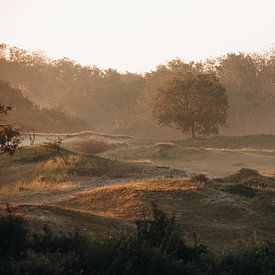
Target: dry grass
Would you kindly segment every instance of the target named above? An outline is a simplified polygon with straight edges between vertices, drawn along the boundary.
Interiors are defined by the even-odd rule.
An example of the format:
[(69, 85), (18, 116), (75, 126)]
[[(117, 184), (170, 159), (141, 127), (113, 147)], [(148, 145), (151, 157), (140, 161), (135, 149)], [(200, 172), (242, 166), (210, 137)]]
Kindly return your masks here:
[[(224, 178), (218, 179), (217, 180), (221, 182), (227, 182), (237, 184), (240, 188), (244, 189), (245, 188), (249, 188), (268, 191), (275, 191), (275, 178), (262, 175), (256, 170), (253, 169), (243, 168), (238, 171), (238, 172), (234, 174)], [(234, 185), (232, 185), (233, 187), (234, 189)], [(245, 187), (240, 187), (243, 186)]]
[(61, 178), (64, 176), (66, 181), (67, 176), (71, 177), (78, 176), (96, 176), (119, 177), (126, 177), (138, 175), (142, 173), (146, 173), (146, 168), (150, 169), (150, 167), (143, 164), (128, 163), (120, 161), (111, 160), (105, 159), (101, 157), (95, 156), (87, 156), (81, 155), (73, 154), (68, 156), (65, 163), (62, 158), (58, 157), (50, 160), (41, 164), (37, 168), (37, 172), (42, 175), (50, 177), (55, 177), (51, 179), (53, 180), (58, 174)]
[(240, 149), (244, 148), (265, 149), (275, 149), (275, 135), (255, 134), (256, 135), (238, 136), (226, 136), (204, 137), (206, 138), (200, 137), (196, 138), (177, 141), (176, 143), (186, 147), (190, 147), (213, 148), (221, 148)]
[(113, 217), (121, 217), (129, 219), (135, 219), (137, 216), (142, 214), (150, 209), (150, 195), (152, 200), (155, 200), (154, 196), (160, 193), (167, 194), (175, 192), (196, 192), (202, 185), (193, 182), (187, 178), (176, 179), (172, 178), (167, 178), (165, 179), (149, 179), (100, 187), (92, 189), (86, 192), (78, 194), (70, 199), (69, 199), (61, 203), (66, 207), (79, 209)]
[(183, 148), (185, 147), (169, 142), (159, 142), (154, 144), (129, 144), (126, 146), (122, 146), (110, 151), (104, 152), (102, 156), (113, 159), (132, 160), (157, 159), (155, 160), (166, 159), (176, 159), (185, 158), (191, 155), (200, 151), (202, 153), (202, 149)]
[(74, 154), (67, 154), (64, 161), (64, 156), (60, 157), (53, 157), (50, 159), (36, 163), (32, 163), (27, 174), (23, 174), (25, 166), (23, 164), (19, 167), (23, 172), (18, 174), (16, 179), (12, 182), (8, 184), (4, 184), (0, 186), (0, 193), (14, 193), (21, 189), (30, 190), (43, 190), (49, 188), (56, 188), (57, 184), (61, 185), (77, 177), (90, 176), (94, 176), (98, 177), (102, 176), (117, 177), (124, 177), (138, 173), (143, 169), (144, 165), (122, 163), (122, 162), (108, 160), (98, 157), (86, 156)]
[[(76, 178), (87, 177), (105, 177), (116, 178), (135, 177), (139, 178), (156, 176), (161, 175), (165, 176), (179, 173), (184, 176), (184, 172), (178, 172), (177, 170), (163, 169), (159, 169), (148, 163), (134, 163), (105, 159), (98, 156), (78, 154), (62, 149), (59, 155), (54, 152), (50, 152), (43, 146), (35, 146), (22, 149), (14, 157), (6, 156), (1, 156), (0, 163), (3, 162), (3, 166), (0, 165), (1, 180), (0, 193), (15, 193), (19, 190), (27, 190), (31, 191), (38, 190), (44, 190), (49, 188), (56, 189), (56, 184), (63, 184)], [(9, 165), (6, 165), (6, 160)]]
[[(64, 150), (65, 161), (61, 156), (55, 156), (38, 146), (24, 149), (13, 157), (0, 157), (0, 168), (1, 180), (6, 179), (2, 172), (7, 172), (12, 175), (19, 171), (12, 179), (15, 184), (2, 185), (0, 192), (29, 193), (26, 197), (31, 198), (36, 191), (46, 195), (43, 202), (54, 204), (57, 208), (43, 209), (33, 206), (33, 217), (38, 220), (46, 217), (48, 222), (54, 221), (60, 224), (61, 228), (76, 227), (81, 221), (86, 228), (94, 228), (93, 223), (96, 222), (100, 231), (107, 228), (111, 230), (113, 221), (120, 220), (116, 223), (118, 227), (135, 219), (140, 215), (149, 214), (150, 203), (154, 202), (162, 209), (171, 215), (175, 215), (177, 223), (187, 239), (191, 241), (193, 233), (196, 233), (199, 239), (210, 246), (215, 247), (221, 246), (249, 237), (252, 232), (256, 231), (259, 238), (275, 239), (274, 229), (275, 225), (275, 181), (269, 177), (264, 177), (254, 170), (244, 169), (233, 175), (222, 179), (209, 179), (201, 175), (189, 178), (154, 178), (173, 174), (171, 169), (158, 169), (149, 163), (132, 163), (121, 161), (111, 160), (96, 156), (75, 154)], [(122, 158), (129, 159), (149, 159), (156, 158), (160, 164), (161, 157), (179, 162), (178, 155), (186, 160), (185, 164), (190, 165), (192, 157), (196, 155), (196, 163), (201, 167), (201, 163), (207, 162), (203, 157), (210, 152), (215, 158), (215, 170), (222, 162), (215, 152), (205, 150), (185, 148), (177, 144), (165, 143), (159, 143), (148, 145), (130, 144), (126, 147), (105, 152), (101, 155), (110, 154), (115, 151), (114, 158), (121, 154)], [(71, 180), (83, 176), (90, 178), (95, 177), (116, 178), (123, 177), (125, 181), (130, 178), (128, 183), (118, 183), (107, 186), (96, 187), (96, 183), (80, 189), (85, 190), (89, 187), (88, 191), (79, 193), (79, 186), (72, 186)], [(41, 203), (41, 196), (36, 200), (21, 200), (25, 203)], [(58, 200), (50, 196), (55, 192), (44, 192), (50, 190), (60, 190), (57, 194)], [(255, 196), (248, 196), (242, 195), (242, 190), (246, 195), (247, 190), (252, 191)], [(231, 160), (236, 158), (236, 154), (232, 152)], [(4, 199), (13, 197), (2, 194)], [(142, 177), (151, 178), (146, 180), (138, 179)], [(76, 188), (72, 191), (65, 192), (71, 188)], [(240, 185), (246, 187), (240, 191)], [(23, 215), (28, 215), (28, 208)], [(229, 193), (226, 186), (231, 188)], [(194, 153), (199, 151), (199, 156)], [(67, 218), (62, 220), (62, 215)], [(198, 157), (202, 159), (200, 163)]]
[(222, 190), (229, 193), (234, 194), (241, 196), (252, 198), (253, 198), (257, 195), (257, 191), (250, 187), (243, 184), (236, 184), (234, 185), (229, 185), (225, 186)]
[(81, 141), (76, 141), (72, 143), (73, 148), (74, 148), (79, 152), (83, 154), (93, 155), (96, 154), (101, 153), (108, 150), (112, 148), (112, 146), (106, 142), (93, 139), (89, 139)]
[[(222, 246), (231, 244), (232, 242), (250, 238), (251, 234), (256, 231), (259, 239), (275, 239), (274, 229), (275, 225), (274, 206), (275, 192), (255, 192), (255, 196), (248, 196), (233, 192), (223, 191), (221, 187), (230, 185), (230, 181), (217, 184), (211, 180), (206, 184), (195, 181), (190, 178), (166, 178), (164, 179), (149, 179), (115, 184), (91, 189), (88, 191), (77, 194), (57, 204), (58, 206), (112, 218), (118, 218), (131, 221), (142, 215), (149, 215), (151, 202), (155, 203), (162, 209), (171, 215), (175, 215), (179, 227), (182, 231), (186, 239), (191, 242), (195, 232), (199, 239), (213, 248), (217, 248)], [(239, 186), (233, 187), (231, 182), (231, 187), (235, 190)]]
[(38, 177), (30, 181), (19, 181), (13, 184), (7, 185), (2, 186), (0, 189), (0, 194), (17, 195), (21, 195), (28, 192), (37, 192), (60, 191), (64, 191), (75, 187), (76, 186), (69, 181), (63, 182), (54, 182), (56, 183), (44, 181), (43, 178)]
[(34, 173), (35, 177), (45, 177), (49, 181), (62, 181), (70, 179), (77, 176), (96, 176), (119, 177), (126, 177), (144, 174), (150, 170), (154, 170), (151, 165), (143, 163), (130, 163), (121, 161), (111, 160), (106, 159), (98, 156), (82, 155), (72, 153), (70, 154), (64, 155), (61, 157), (55, 157), (50, 159), (46, 161), (41, 162), (35, 166)]
[[(40, 205), (25, 204), (23, 205), (10, 205), (12, 212), (25, 217), (30, 225), (30, 229), (32, 233), (43, 233), (43, 228), (46, 224), (55, 234), (66, 233), (72, 234), (76, 232), (80, 232), (89, 236), (94, 236), (98, 237), (107, 235), (111, 236), (115, 234), (125, 233), (134, 228), (134, 224), (123, 220), (95, 215), (92, 215), (83, 211), (78, 211), (60, 208), (60, 207)], [(5, 205), (0, 206), (0, 215), (5, 213)]]
[(46, 150), (44, 146), (40, 145), (36, 145), (34, 146), (30, 146), (21, 148), (12, 156), (11, 156), (7, 154), (0, 155), (0, 169), (5, 169), (13, 165), (24, 164), (29, 164), (36, 163), (38, 162), (47, 160), (52, 158), (53, 156), (52, 152)]
[[(132, 160), (139, 161), (148, 160), (157, 165), (168, 166), (172, 168), (181, 169), (185, 171), (190, 175), (204, 173), (211, 177), (223, 177), (235, 172), (236, 168), (247, 167), (259, 170), (263, 173), (273, 174), (274, 172), (275, 154), (272, 146), (272, 139), (274, 141), (273, 135), (267, 144), (267, 148), (270, 144), (271, 149), (246, 149), (242, 145), (245, 140), (241, 137), (231, 138), (233, 137), (222, 137), (203, 139), (187, 140), (183, 142), (177, 141), (172, 142), (150, 143), (130, 143), (126, 146), (117, 147), (99, 154), (105, 158), (123, 160)], [(260, 136), (255, 138), (259, 144), (264, 138)], [(230, 143), (236, 141), (236, 146)]]

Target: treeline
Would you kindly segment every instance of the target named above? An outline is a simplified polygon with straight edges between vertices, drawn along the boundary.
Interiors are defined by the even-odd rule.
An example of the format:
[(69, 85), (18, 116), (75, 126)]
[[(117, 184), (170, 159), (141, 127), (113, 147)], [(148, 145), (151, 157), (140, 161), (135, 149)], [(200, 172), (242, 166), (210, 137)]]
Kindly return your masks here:
[(194, 62), (186, 63), (180, 60), (173, 60), (164, 65), (157, 66), (156, 70), (145, 75), (144, 106), (144, 114), (147, 108), (147, 116), (151, 116), (149, 106), (153, 105), (159, 95), (160, 89), (175, 78), (182, 79), (184, 75), (190, 74), (194, 75), (205, 74), (213, 74), (217, 76), (220, 82), (226, 89), (229, 103), (229, 107), (227, 121), (227, 128), (221, 129), (221, 133), (229, 135), (244, 135), (262, 133), (268, 134), (275, 133), (275, 109), (273, 108), (275, 101), (275, 57), (274, 53), (270, 52), (263, 55), (259, 54), (250, 55), (241, 53), (237, 54), (229, 54), (219, 58), (206, 60), (203, 64)]
[(226, 89), (230, 107), (227, 122), (228, 128), (221, 129), (221, 133), (225, 134), (238, 135), (261, 133), (270, 134), (275, 133), (275, 108), (273, 108), (275, 101), (275, 54), (271, 51), (264, 54), (230, 54), (200, 63), (192, 62), (187, 63), (179, 59), (173, 60), (164, 65), (160, 65), (153, 71), (141, 75), (133, 73), (120, 73), (113, 69), (101, 70), (94, 66), (83, 66), (67, 58), (52, 61), (38, 52), (30, 52), (2, 44), (0, 50), (0, 79), (8, 81), (23, 92), (24, 96), (26, 96), (41, 108), (57, 109), (71, 116), (79, 118), (87, 123), (87, 128), (108, 133), (121, 133), (145, 136), (153, 136), (174, 137), (178, 135), (175, 128), (161, 127), (153, 120), (152, 113), (153, 105), (160, 89), (172, 78), (189, 73), (211, 72), (217, 76)]

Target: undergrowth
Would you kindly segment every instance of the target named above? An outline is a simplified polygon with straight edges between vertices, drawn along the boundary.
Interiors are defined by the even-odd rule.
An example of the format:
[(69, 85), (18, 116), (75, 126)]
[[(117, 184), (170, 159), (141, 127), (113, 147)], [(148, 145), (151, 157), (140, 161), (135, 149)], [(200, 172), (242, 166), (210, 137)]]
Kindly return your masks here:
[(10, 211), (0, 219), (0, 274), (39, 274), (43, 275), (68, 274), (190, 274), (252, 274), (275, 274), (275, 243), (268, 242), (260, 244), (252, 244), (248, 247), (236, 248), (223, 253), (215, 254), (196, 242), (191, 246), (186, 244), (177, 230), (174, 218), (170, 218), (162, 211), (154, 207), (152, 219), (144, 218), (136, 222), (136, 230), (133, 234), (100, 238), (87, 238), (76, 233), (72, 235), (55, 235), (45, 225), (43, 235), (34, 235), (30, 234), (29, 226), (22, 218), (12, 215)]

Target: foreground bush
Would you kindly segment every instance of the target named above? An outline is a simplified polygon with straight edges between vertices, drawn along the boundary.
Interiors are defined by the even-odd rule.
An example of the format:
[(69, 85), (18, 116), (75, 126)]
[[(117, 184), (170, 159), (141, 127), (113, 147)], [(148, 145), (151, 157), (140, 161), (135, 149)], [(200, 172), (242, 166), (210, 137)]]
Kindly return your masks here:
[(1, 249), (0, 260), (0, 274), (86, 274), (258, 274), (275, 274), (275, 243), (269, 243), (241, 251), (235, 251), (222, 256), (215, 256), (204, 247), (199, 245), (187, 246), (176, 230), (174, 218), (170, 218), (163, 212), (154, 207), (152, 219), (143, 219), (136, 222), (137, 228), (136, 232), (128, 236), (100, 239), (89, 239), (78, 234), (70, 236), (56, 236), (45, 226), (43, 235), (27, 236), (28, 226), (22, 218), (15, 217), (9, 212), (7, 216), (0, 219), (0, 245)]

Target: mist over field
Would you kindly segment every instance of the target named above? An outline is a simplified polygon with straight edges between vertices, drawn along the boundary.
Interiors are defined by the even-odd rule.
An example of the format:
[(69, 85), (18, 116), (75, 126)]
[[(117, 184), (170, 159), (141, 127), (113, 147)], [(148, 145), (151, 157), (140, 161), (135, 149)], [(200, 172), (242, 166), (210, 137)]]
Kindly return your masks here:
[(0, 23), (2, 27), (0, 35), (0, 274), (197, 274), (275, 274), (275, 52), (274, 48), (275, 10), (274, 2), (268, 0), (258, 1), (179, 0), (165, 1), (68, 1), (0, 0)]
[(12, 105), (16, 110), (11, 114), (15, 121), (34, 126), (38, 132), (73, 132), (81, 130), (90, 130), (114, 134), (123, 134), (134, 135), (143, 137), (172, 138), (188, 137), (188, 133), (177, 132), (177, 126), (163, 127), (156, 122), (152, 115), (156, 100), (159, 96), (158, 91), (170, 81), (177, 77), (181, 77), (186, 74), (214, 74), (219, 78), (219, 82), (225, 87), (229, 107), (227, 111), (226, 124), (220, 128), (220, 134), (227, 135), (274, 134), (275, 129), (274, 100), (274, 88), (275, 62), (273, 50), (251, 54), (241, 53), (232, 53), (213, 59), (208, 59), (204, 62), (186, 62), (177, 58), (159, 66), (146, 74), (126, 73), (120, 73), (113, 69), (101, 70), (95, 66), (83, 66), (68, 58), (52, 60), (36, 52), (31, 52), (2, 44), (0, 53), (1, 59), (0, 69), (2, 81), (8, 82), (18, 90), (4, 96), (4, 86), (1, 91), (3, 104)]

